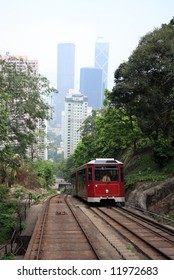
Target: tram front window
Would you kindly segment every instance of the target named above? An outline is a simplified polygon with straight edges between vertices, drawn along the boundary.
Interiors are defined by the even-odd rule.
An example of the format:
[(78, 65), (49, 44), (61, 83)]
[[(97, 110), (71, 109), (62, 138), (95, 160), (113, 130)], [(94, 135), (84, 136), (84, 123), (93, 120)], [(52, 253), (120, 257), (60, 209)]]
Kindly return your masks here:
[(100, 181), (107, 182), (114, 181), (118, 181), (118, 170), (116, 166), (110, 167), (106, 166), (106, 167), (101, 166), (103, 167), (96, 167), (95, 170), (95, 181)]

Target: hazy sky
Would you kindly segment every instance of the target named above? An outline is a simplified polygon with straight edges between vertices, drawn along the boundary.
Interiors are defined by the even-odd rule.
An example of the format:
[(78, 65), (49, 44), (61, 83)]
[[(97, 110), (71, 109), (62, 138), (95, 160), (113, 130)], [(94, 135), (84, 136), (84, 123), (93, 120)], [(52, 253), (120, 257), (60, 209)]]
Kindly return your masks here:
[(94, 66), (94, 59), (95, 43), (98, 36), (102, 36), (106, 42), (110, 43), (109, 64), (109, 79), (108, 88), (111, 89), (114, 84), (114, 72), (117, 67), (130, 56), (132, 52), (137, 46), (140, 39), (148, 32), (153, 31), (155, 27), (160, 27), (162, 23), (168, 23), (174, 15), (174, 0), (0, 0), (0, 54), (4, 54), (9, 51), (11, 55), (27, 55), (29, 59), (37, 59), (39, 62), (39, 69), (41, 74), (45, 76), (50, 80), (52, 85), (56, 87), (57, 59), (57, 44), (67, 42), (76, 44), (76, 89), (79, 90), (78, 82), (80, 70), (80, 67), (90, 66)]

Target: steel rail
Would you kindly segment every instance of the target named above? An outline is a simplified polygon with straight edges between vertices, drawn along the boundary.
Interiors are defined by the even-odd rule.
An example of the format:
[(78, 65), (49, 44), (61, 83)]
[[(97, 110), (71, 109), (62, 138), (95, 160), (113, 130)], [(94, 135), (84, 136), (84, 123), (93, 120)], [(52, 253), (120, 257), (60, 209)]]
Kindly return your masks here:
[[(169, 228), (161, 224), (160, 224), (153, 220), (149, 220), (149, 218), (143, 216), (137, 213), (133, 213), (127, 209), (121, 207), (120, 209), (112, 208), (112, 210), (118, 212), (122, 215), (124, 215), (128, 214), (132, 220), (133, 221), (137, 223), (141, 226), (145, 228), (145, 229), (148, 228), (148, 230), (162, 238), (165, 239), (172, 244), (174, 244), (174, 241), (167, 237), (154, 230), (147, 227), (140, 222), (141, 220), (144, 223), (148, 224), (148, 225), (160, 230), (170, 235), (170, 236), (174, 237), (174, 229)], [(136, 219), (138, 220), (134, 220), (134, 218)], [(119, 211), (120, 210), (122, 211)]]
[(65, 198), (65, 201), (72, 214), (77, 222), (82, 231), (86, 238), (88, 242), (91, 247), (93, 252), (98, 260), (100, 260), (100, 258), (91, 242), (86, 233), (82, 225), (78, 219), (78, 218), (72, 208), (67, 199), (68, 198), (68, 194)]
[[(143, 213), (149, 214), (150, 215), (155, 216), (160, 219), (169, 223), (172, 223), (174, 226), (174, 219), (167, 218), (166, 216), (156, 213), (152, 211), (148, 211), (148, 210), (142, 208), (136, 207), (132, 204), (128, 204), (127, 202), (126, 206), (139, 211)], [(165, 225), (169, 226), (172, 224), (168, 225), (167, 224)]]
[(36, 259), (39, 260), (39, 258), (41, 250), (42, 243), (44, 231), (44, 228), (46, 223), (47, 215), (49, 207), (50, 201), (53, 197), (58, 196), (56, 195), (49, 197), (47, 201), (44, 203), (46, 203), (46, 207), (45, 205), (42, 221), (41, 226), (41, 231), (40, 236), (39, 243), (37, 251)]
[[(156, 251), (161, 255), (167, 259), (170, 259), (171, 261), (172, 258), (163, 252), (159, 249), (157, 248), (152, 244), (145, 240), (137, 233), (129, 229), (129, 227), (123, 224), (117, 220), (112, 217), (104, 211), (99, 208), (96, 209), (106, 216), (112, 220), (117, 223), (124, 228), (133, 234), (145, 243)], [(114, 227), (102, 217), (98, 214), (103, 220), (113, 228), (116, 230), (115, 227)], [(122, 233), (120, 234), (125, 237)], [(93, 211), (95, 212), (94, 208)], [(145, 225), (144, 228), (146, 228)], [(143, 250), (142, 252), (144, 253)]]

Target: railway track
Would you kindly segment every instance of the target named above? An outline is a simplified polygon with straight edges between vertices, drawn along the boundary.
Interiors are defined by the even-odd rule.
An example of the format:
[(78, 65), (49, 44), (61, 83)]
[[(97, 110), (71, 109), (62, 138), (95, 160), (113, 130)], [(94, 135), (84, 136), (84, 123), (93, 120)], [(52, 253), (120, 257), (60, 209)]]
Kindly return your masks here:
[(153, 221), (126, 208), (100, 207), (90, 207), (84, 203), (70, 196), (58, 195), (48, 199), (43, 208), (42, 213), (38, 221), (31, 239), (26, 253), (24, 259), (36, 259), (40, 260), (59, 259), (73, 259), (77, 260), (92, 259), (133, 259), (160, 259), (174, 259), (174, 231)]
[(164, 260), (168, 259), (173, 260), (174, 258), (174, 229), (158, 223), (149, 218), (136, 213), (126, 208), (108, 208), (94, 208), (91, 210), (95, 213), (109, 225), (124, 238), (129, 242), (148, 259), (160, 259)]
[(55, 196), (48, 199), (45, 204), (41, 215), (39, 219), (25, 255), (24, 259), (31, 260), (35, 259), (38, 260), (61, 259), (99, 259), (99, 258), (92, 244), (89, 240), (82, 226), (78, 220), (72, 205), (68, 201), (65, 196)]

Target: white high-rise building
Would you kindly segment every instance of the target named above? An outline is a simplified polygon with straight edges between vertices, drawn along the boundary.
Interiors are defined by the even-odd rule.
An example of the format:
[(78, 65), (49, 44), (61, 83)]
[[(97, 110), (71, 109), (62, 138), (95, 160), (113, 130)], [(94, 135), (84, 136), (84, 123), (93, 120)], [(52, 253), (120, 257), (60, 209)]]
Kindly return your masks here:
[(73, 94), (70, 96), (66, 96), (65, 99), (65, 107), (64, 128), (64, 158), (68, 158), (74, 151), (78, 144), (81, 140), (81, 133), (80, 128), (84, 120), (87, 118), (88, 114), (88, 98), (85, 96), (81, 94)]
[(16, 64), (16, 69), (19, 71), (25, 71), (26, 69), (26, 63), (31, 67), (34, 72), (34, 73), (38, 73), (38, 60), (31, 60), (27, 58), (29, 57), (25, 56), (15, 55), (14, 56), (7, 53), (5, 54), (7, 55), (1, 56), (1, 59), (11, 62)]

